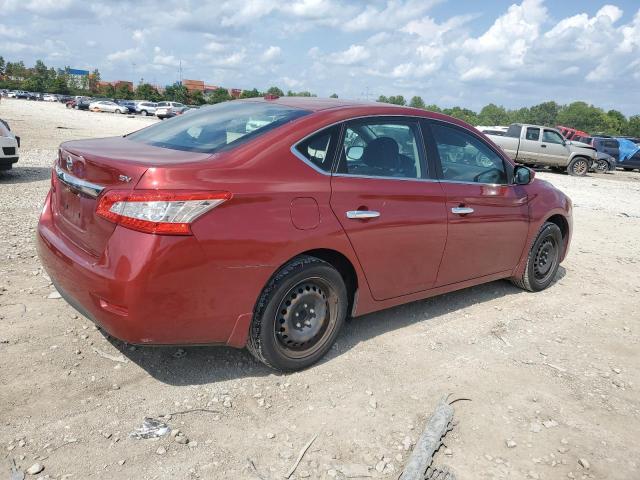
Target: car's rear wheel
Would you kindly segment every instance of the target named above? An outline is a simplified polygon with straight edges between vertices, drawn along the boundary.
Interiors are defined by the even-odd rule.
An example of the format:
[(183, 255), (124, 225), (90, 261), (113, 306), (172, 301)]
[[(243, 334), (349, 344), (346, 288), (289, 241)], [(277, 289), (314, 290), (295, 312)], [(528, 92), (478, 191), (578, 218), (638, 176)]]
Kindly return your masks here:
[(122, 114), (122, 110), (118, 109), (116, 109), (115, 112), (117, 114)]
[(564, 247), (561, 229), (554, 223), (550, 222), (546, 222), (542, 227), (532, 246), (528, 256), (526, 266), (523, 275), (518, 278), (512, 278), (511, 281), (517, 286), (523, 289), (534, 292), (542, 290), (548, 287), (553, 281), (557, 272)]
[(317, 362), (332, 346), (346, 318), (348, 301), (345, 283), (339, 272), (328, 263), (312, 256), (301, 256), (293, 259), (278, 271), (265, 287), (257, 303), (249, 334), (248, 349), (258, 360), (273, 368), (284, 371), (294, 371), (303, 369)]
[(143, 110), (139, 113), (143, 116), (147, 116), (148, 114), (146, 110)]
[(584, 176), (587, 174), (589, 167), (589, 163), (587, 159), (583, 157), (575, 157), (569, 164), (567, 168), (567, 172), (571, 175), (576, 176)]

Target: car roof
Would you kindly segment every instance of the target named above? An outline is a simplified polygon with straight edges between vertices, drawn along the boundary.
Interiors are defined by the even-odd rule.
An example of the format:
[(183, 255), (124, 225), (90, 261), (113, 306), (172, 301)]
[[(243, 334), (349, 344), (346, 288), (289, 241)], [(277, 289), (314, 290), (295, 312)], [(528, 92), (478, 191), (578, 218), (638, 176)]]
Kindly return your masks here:
[(297, 108), (314, 112), (323, 110), (344, 108), (373, 106), (378, 107), (388, 107), (390, 110), (400, 108), (410, 108), (401, 106), (377, 102), (339, 99), (331, 98), (307, 97), (292, 97), (282, 97), (271, 99), (267, 99), (259, 97), (241, 100), (239, 101), (254, 102), (259, 102), (272, 103), (288, 107)]

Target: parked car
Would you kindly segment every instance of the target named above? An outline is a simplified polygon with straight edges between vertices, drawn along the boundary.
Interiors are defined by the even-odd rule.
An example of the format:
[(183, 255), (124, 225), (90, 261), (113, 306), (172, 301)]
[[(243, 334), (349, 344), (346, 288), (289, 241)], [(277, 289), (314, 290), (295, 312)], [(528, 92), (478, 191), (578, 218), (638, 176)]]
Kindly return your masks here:
[(89, 108), (93, 100), (89, 98), (83, 98), (77, 99), (77, 98), (67, 102), (66, 105), (67, 108), (72, 108), (78, 110), (89, 110)]
[(6, 95), (8, 99), (9, 98), (16, 98), (18, 92), (14, 91), (8, 91)]
[(51, 94), (44, 94), (43, 97), (43, 101), (52, 102), (57, 102), (58, 100), (58, 99), (57, 95)]
[(129, 110), (126, 106), (117, 104), (116, 102), (105, 100), (100, 101), (96, 101), (92, 102), (89, 106), (89, 110), (96, 112), (109, 112), (119, 114), (129, 113)]
[(596, 159), (596, 149), (588, 145), (565, 140), (559, 132), (552, 128), (537, 125), (521, 124), (512, 124), (504, 136), (488, 135), (486, 136), (503, 149), (509, 157), (519, 163), (535, 165), (544, 165), (559, 169), (565, 169), (571, 175), (584, 176), (591, 168), (593, 163)]
[(118, 100), (114, 101), (119, 105), (127, 107), (128, 111), (130, 112), (134, 112), (135, 110), (136, 103), (134, 101), (130, 100)]
[(135, 104), (135, 112), (143, 116), (151, 115), (155, 115), (158, 104), (154, 102), (140, 101)]
[(157, 117), (163, 120), (167, 118), (171, 118), (181, 114), (188, 110), (188, 107), (181, 103), (177, 102), (158, 102), (155, 113)]
[[(400, 106), (327, 101), (315, 98), (286, 97), (275, 100), (255, 99), (220, 103), (121, 137), (66, 142), (61, 144), (52, 183), (39, 219), (37, 245), (40, 259), (62, 297), (112, 335), (133, 344), (223, 344), (247, 348), (261, 361), (280, 370), (300, 370), (318, 361), (332, 346), (348, 314), (356, 316), (505, 277), (530, 292), (548, 288), (568, 250), (572, 231), (571, 199), (547, 182), (534, 180), (535, 171), (512, 162), (506, 154), (468, 124), (448, 116)], [(248, 131), (248, 122), (265, 121), (261, 127)]]
[(6, 121), (0, 119), (0, 170), (8, 170), (12, 168), (15, 163), (19, 160), (19, 153), (20, 139), (11, 132), (9, 125)]
[(628, 171), (636, 169), (640, 170), (640, 145), (627, 138), (620, 137), (616, 138), (619, 145), (618, 167)]
[(612, 157), (615, 162), (612, 169), (619, 168), (629, 170), (640, 169), (640, 146), (628, 138), (624, 137), (596, 136), (592, 140), (592, 146), (596, 148), (599, 153)]
[(15, 98), (20, 99), (29, 99), (31, 98), (31, 94), (29, 92), (23, 91), (16, 91), (15, 94)]

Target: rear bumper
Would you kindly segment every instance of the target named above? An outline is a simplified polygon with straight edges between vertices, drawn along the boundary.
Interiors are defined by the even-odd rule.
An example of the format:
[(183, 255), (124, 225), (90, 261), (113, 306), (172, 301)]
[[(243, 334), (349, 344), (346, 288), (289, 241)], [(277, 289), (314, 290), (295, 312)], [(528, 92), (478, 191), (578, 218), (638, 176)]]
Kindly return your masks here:
[(48, 195), (37, 229), (37, 249), (42, 264), (63, 297), (77, 310), (115, 337), (132, 344), (226, 344), (238, 347), (244, 347), (248, 326), (257, 294), (242, 289), (243, 279), (257, 272), (239, 268), (234, 269), (214, 267), (208, 261), (195, 237), (161, 236), (147, 234), (117, 227), (109, 240), (101, 257), (93, 257), (70, 241), (56, 226)]

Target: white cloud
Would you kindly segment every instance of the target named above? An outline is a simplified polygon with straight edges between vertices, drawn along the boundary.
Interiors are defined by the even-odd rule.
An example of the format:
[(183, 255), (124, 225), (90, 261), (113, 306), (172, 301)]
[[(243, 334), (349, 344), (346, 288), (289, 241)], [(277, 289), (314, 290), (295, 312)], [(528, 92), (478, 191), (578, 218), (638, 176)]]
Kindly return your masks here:
[(108, 54), (106, 58), (108, 62), (127, 62), (132, 60), (139, 56), (140, 52), (138, 48), (130, 48), (118, 51)]
[(348, 49), (328, 55), (327, 62), (342, 65), (352, 65), (360, 63), (370, 58), (371, 54), (363, 45), (351, 45)]
[(282, 49), (280, 47), (276, 46), (271, 46), (263, 53), (262, 57), (262, 61), (267, 62), (272, 62), (276, 60), (280, 57), (282, 53)]
[(21, 38), (25, 36), (25, 32), (22, 29), (5, 25), (5, 24), (0, 23), (0, 37), (5, 37), (15, 39)]

